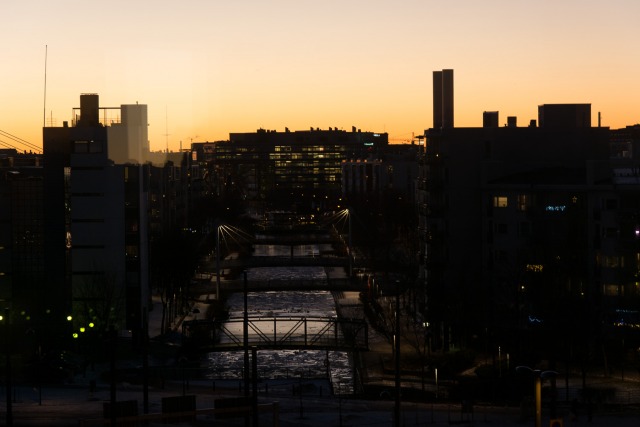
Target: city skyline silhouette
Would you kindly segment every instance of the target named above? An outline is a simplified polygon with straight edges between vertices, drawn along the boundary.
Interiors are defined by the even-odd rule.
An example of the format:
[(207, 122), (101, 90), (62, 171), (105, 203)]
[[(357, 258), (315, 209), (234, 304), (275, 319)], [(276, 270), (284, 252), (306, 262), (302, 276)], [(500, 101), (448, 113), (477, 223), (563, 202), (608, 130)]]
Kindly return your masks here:
[(116, 2), (108, 9), (67, 0), (46, 5), (23, 2), (1, 6), (7, 23), (0, 32), (7, 43), (2, 50), (4, 67), (0, 70), (3, 87), (0, 105), (0, 128), (40, 147), (43, 126), (59, 126), (70, 117), (79, 93), (99, 93), (107, 107), (138, 103), (148, 105), (150, 149), (176, 151), (196, 141), (226, 140), (231, 132), (252, 132), (260, 128), (282, 131), (332, 127), (348, 130), (353, 126), (369, 131), (389, 133), (390, 143), (407, 142), (432, 126), (431, 69), (456, 69), (456, 127), (481, 127), (483, 111), (501, 111), (501, 117), (518, 116), (520, 124), (536, 118), (536, 106), (547, 103), (592, 103), (592, 123), (600, 112), (603, 126), (621, 128), (638, 122), (640, 83), (636, 78), (637, 60), (630, 54), (639, 31), (633, 21), (640, 7), (635, 2), (620, 0), (603, 5), (598, 2), (539, 2), (536, 7), (505, 1), (445, 3), (431, 1), (331, 2), (311, 5), (288, 2), (245, 2), (231, 5), (197, 1), (184, 5)]

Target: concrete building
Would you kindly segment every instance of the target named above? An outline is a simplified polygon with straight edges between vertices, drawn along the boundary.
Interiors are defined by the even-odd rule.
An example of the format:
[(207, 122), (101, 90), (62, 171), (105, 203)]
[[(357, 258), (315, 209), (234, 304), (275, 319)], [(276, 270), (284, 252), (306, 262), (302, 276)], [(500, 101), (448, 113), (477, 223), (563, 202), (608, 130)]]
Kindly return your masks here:
[[(87, 326), (90, 322), (101, 328), (115, 327), (122, 331), (140, 332), (149, 300), (148, 267), (147, 216), (148, 166), (135, 163), (117, 164), (109, 157), (114, 151), (109, 147), (122, 141), (139, 140), (145, 108), (125, 108), (124, 122), (115, 124), (116, 132), (110, 132), (111, 126), (100, 121), (98, 94), (83, 94), (79, 111), (71, 127), (65, 122), (63, 127), (47, 127), (43, 128), (44, 170), (44, 201), (46, 268), (49, 279), (49, 294), (73, 316), (74, 329)], [(130, 116), (134, 116), (132, 129), (126, 129)]]
[(525, 339), (527, 332), (537, 320), (549, 323), (554, 310), (560, 310), (555, 301), (566, 301), (580, 294), (591, 307), (600, 310), (612, 279), (606, 271), (606, 260), (615, 259), (618, 242), (617, 190), (612, 184), (608, 128), (590, 127), (590, 104), (547, 104), (539, 107), (539, 126), (517, 127), (516, 118), (511, 118), (508, 126), (496, 127), (498, 112), (485, 114), (483, 128), (447, 128), (434, 116), (434, 128), (425, 131), (426, 143), (419, 181), (420, 227), (423, 234), (424, 277), (427, 299), (426, 318), (432, 328), (434, 346), (442, 348), (471, 345), (498, 345)]
[(342, 199), (355, 202), (359, 199), (370, 197), (380, 198), (385, 195), (393, 193), (396, 197), (400, 197), (409, 202), (413, 202), (416, 194), (415, 185), (418, 173), (418, 155), (421, 148), (418, 144), (395, 144), (389, 145), (380, 151), (377, 158), (347, 159), (342, 162)]
[(198, 176), (206, 177), (206, 188), (218, 194), (236, 194), (250, 206), (302, 211), (315, 211), (319, 209), (339, 207), (342, 194), (342, 161), (349, 159), (375, 158), (388, 144), (388, 134), (382, 133), (362, 132), (353, 128), (351, 132), (332, 128), (325, 130), (311, 128), (307, 131), (279, 132), (261, 129), (254, 133), (231, 133), (230, 140), (211, 143), (193, 143), (193, 165), (198, 168)]
[(454, 82), (452, 69), (446, 69), (433, 72), (433, 129), (448, 128), (454, 128)]
[[(45, 253), (43, 244), (44, 224), (42, 162), (42, 156), (38, 154), (21, 154), (15, 150), (4, 149), (0, 151), (0, 301), (4, 302), (3, 309), (7, 307), (19, 309), (18, 313), (24, 311), (26, 316), (34, 316), (38, 313), (50, 312), (54, 307), (46, 297), (47, 283), (44, 265)], [(53, 321), (50, 315), (49, 322)]]
[(148, 132), (147, 109), (147, 105), (132, 104), (134, 105), (121, 105), (119, 109), (121, 117), (120, 123), (115, 122), (110, 124), (107, 128), (108, 136), (110, 142), (108, 157), (116, 163), (120, 164), (129, 163), (136, 163), (141, 164), (146, 163), (149, 159), (149, 149)]

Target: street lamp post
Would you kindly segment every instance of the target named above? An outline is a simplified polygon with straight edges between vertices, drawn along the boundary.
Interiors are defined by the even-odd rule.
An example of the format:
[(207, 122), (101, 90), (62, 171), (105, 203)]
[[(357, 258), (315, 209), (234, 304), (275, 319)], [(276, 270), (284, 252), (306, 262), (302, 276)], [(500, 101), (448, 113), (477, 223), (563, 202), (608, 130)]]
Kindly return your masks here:
[(349, 209), (346, 209), (346, 211), (348, 219), (348, 245), (349, 267), (349, 276), (351, 279), (352, 275), (353, 266), (352, 235), (352, 221), (350, 211)]
[(221, 225), (218, 225), (216, 229), (216, 300), (220, 301), (220, 294), (219, 296), (220, 288), (220, 239)]
[(534, 377), (534, 387), (535, 409), (535, 427), (541, 427), (541, 399), (542, 379), (553, 378), (559, 374), (554, 371), (545, 371), (535, 370), (527, 366), (519, 366), (515, 368), (517, 372), (522, 372), (532, 374)]
[(5, 363), (6, 377), (6, 425), (9, 427), (13, 426), (12, 401), (11, 402), (12, 392), (11, 363), (11, 357), (10, 353), (11, 343), (10, 341), (9, 308), (5, 306), (4, 315), (5, 343), (6, 365)]
[(401, 397), (400, 360), (400, 353), (401, 349), (400, 342), (400, 282), (396, 281), (395, 312), (395, 329), (394, 334), (395, 356), (395, 394), (394, 417), (394, 427), (400, 427)]
[(244, 360), (244, 386), (245, 397), (248, 401), (250, 394), (250, 375), (249, 356), (248, 333), (248, 289), (247, 274), (246, 269), (243, 273), (243, 303), (244, 307), (243, 318), (243, 338)]

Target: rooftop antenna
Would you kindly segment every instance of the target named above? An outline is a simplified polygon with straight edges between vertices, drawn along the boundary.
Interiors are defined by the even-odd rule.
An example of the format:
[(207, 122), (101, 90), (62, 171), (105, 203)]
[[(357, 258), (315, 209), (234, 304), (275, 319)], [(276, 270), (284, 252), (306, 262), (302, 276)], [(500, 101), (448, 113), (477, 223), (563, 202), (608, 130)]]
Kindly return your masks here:
[(166, 153), (168, 153), (168, 136), (171, 134), (168, 134), (168, 110), (166, 106), (165, 107), (165, 125), (166, 149)]
[(46, 127), (46, 97), (47, 75), (47, 61), (48, 45), (45, 45), (45, 54), (44, 75), (44, 91), (43, 112), (43, 127)]

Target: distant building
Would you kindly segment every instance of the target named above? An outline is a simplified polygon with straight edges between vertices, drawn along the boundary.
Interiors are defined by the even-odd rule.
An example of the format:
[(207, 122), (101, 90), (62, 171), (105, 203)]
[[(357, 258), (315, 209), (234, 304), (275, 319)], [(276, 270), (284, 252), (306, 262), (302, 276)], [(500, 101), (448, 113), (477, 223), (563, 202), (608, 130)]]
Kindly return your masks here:
[(540, 127), (549, 129), (552, 128), (560, 129), (581, 128), (587, 128), (591, 127), (591, 104), (545, 104), (538, 107), (538, 122)]
[(325, 208), (339, 207), (342, 194), (342, 162), (347, 159), (376, 157), (388, 144), (388, 134), (382, 133), (362, 132), (353, 128), (351, 132), (337, 129), (322, 130), (313, 128), (309, 131), (279, 132), (261, 129), (254, 133), (231, 133), (230, 140), (211, 143), (193, 143), (192, 163), (198, 170), (199, 176), (206, 177), (206, 187), (217, 194), (234, 193), (249, 205), (289, 210), (310, 211)]
[(121, 105), (119, 109), (121, 116), (121, 121), (112, 123), (107, 127), (108, 137), (110, 142), (108, 157), (116, 163), (120, 164), (129, 163), (137, 163), (141, 164), (146, 163), (149, 159), (148, 125), (147, 116), (147, 105), (132, 104), (134, 105)]
[(454, 81), (452, 68), (433, 72), (433, 129), (448, 128), (454, 128)]
[(418, 173), (418, 155), (421, 147), (413, 144), (392, 144), (380, 150), (377, 158), (351, 159), (342, 161), (342, 198), (353, 203), (359, 199), (373, 197), (380, 198), (385, 195), (394, 195), (402, 198), (408, 202), (414, 202), (416, 191), (415, 185)]

